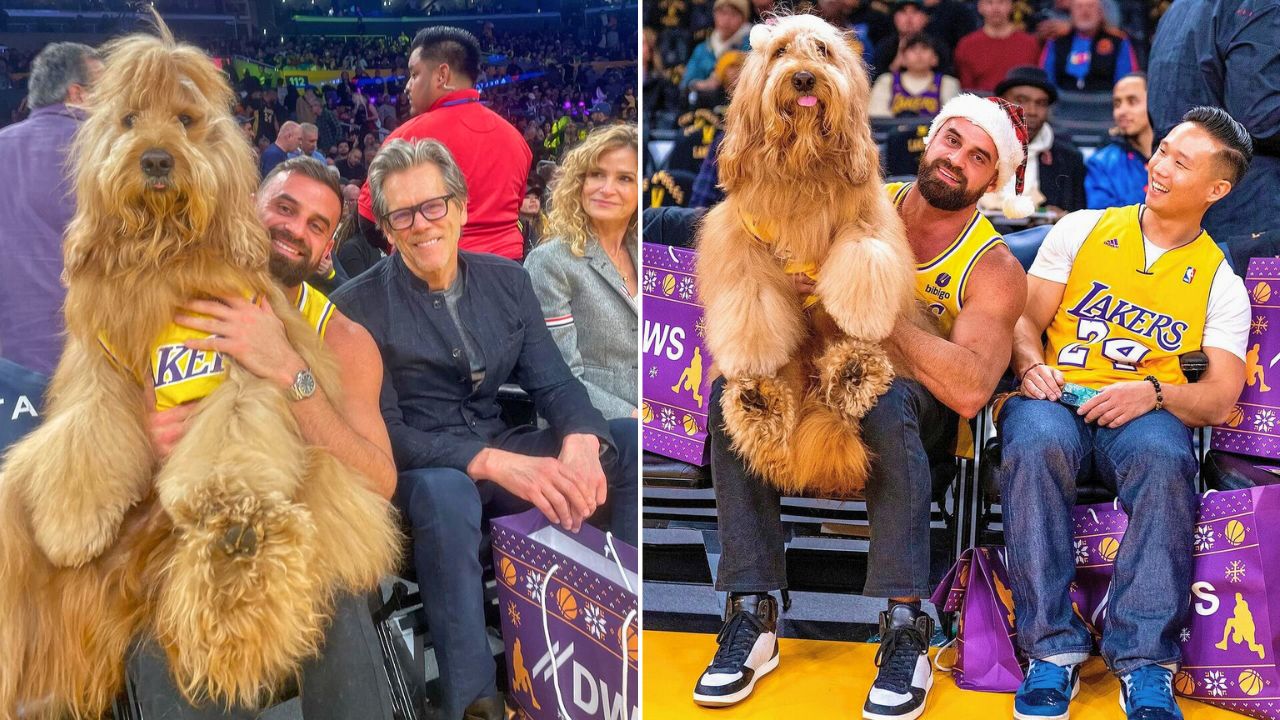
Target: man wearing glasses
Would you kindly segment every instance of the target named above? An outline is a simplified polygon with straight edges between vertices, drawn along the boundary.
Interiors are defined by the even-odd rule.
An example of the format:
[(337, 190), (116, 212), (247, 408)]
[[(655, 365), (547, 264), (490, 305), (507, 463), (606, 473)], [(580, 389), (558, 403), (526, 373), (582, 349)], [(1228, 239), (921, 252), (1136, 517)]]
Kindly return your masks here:
[[(443, 679), (443, 718), (504, 718), (504, 708), (495, 686), (496, 668), (486, 634), (480, 553), (485, 520), (536, 506), (554, 523), (575, 531), (586, 521), (604, 520), (620, 538), (634, 544), (637, 536), (636, 420), (605, 421), (566, 364), (547, 329), (529, 277), (516, 262), (492, 255), (458, 251), (458, 241), (467, 218), (468, 190), (451, 153), (437, 140), (393, 140), (382, 147), (368, 171), (373, 211), (379, 227), (398, 251), (334, 293), (335, 305), (370, 332), (380, 350), (385, 368), (381, 404), (399, 474), (394, 501), (410, 524), (414, 543), (414, 561)], [(497, 390), (505, 382), (516, 382), (528, 393), (550, 428), (508, 427), (500, 417)]]

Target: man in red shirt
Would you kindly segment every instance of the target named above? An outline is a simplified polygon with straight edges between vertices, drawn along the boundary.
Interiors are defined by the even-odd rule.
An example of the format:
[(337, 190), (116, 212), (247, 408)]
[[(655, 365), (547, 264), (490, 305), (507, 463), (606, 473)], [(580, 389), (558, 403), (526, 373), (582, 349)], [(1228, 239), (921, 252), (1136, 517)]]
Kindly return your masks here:
[[(467, 207), (468, 222), (462, 229), (460, 248), (467, 251), (492, 253), (518, 261), (523, 258), (523, 238), (518, 223), (518, 213), (532, 161), (531, 149), (518, 130), (480, 102), (480, 92), (473, 87), (479, 70), (481, 52), (477, 39), (470, 32), (450, 26), (426, 27), (415, 36), (408, 61), (409, 75), (405, 91), (409, 95), (412, 117), (389, 135), (383, 144), (398, 138), (411, 142), (421, 139), (435, 139), (447, 147), (462, 171), (471, 196)], [(376, 226), (368, 183), (361, 188), (358, 207), (362, 232), (371, 245), (391, 250)]]
[(958, 78), (963, 89), (990, 93), (1005, 77), (1010, 69), (1017, 66), (1039, 64), (1040, 45), (1033, 36), (1020, 30), (1011, 21), (1013, 0), (978, 0), (977, 7), (985, 22), (981, 28), (961, 38), (955, 49), (954, 60)]

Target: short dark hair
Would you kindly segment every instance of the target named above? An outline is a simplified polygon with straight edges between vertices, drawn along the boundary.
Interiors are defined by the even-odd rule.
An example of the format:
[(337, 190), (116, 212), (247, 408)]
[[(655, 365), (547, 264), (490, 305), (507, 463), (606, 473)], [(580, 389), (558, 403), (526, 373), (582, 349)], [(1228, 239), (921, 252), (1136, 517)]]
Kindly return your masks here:
[(264, 189), (275, 177), (288, 173), (296, 173), (322, 184), (333, 192), (341, 205), (344, 201), (342, 190), (337, 177), (323, 164), (311, 157), (302, 155), (289, 158), (275, 166), (264, 178), (259, 187)]
[(432, 26), (420, 30), (416, 35), (410, 47), (410, 56), (414, 50), (418, 50), (422, 58), (431, 62), (448, 64), (451, 69), (464, 75), (474, 82), (479, 76), (481, 50), (477, 38), (471, 33), (463, 29), (449, 26)]
[(917, 46), (923, 46), (934, 52), (935, 56), (942, 57), (935, 42), (932, 37), (924, 33), (920, 33), (908, 39), (902, 47), (902, 52)]
[(1182, 122), (1190, 122), (1200, 127), (1207, 132), (1218, 142), (1222, 149), (1217, 158), (1224, 165), (1227, 172), (1226, 179), (1235, 185), (1246, 172), (1253, 156), (1253, 147), (1252, 140), (1247, 130), (1223, 109), (1209, 106), (1196, 106), (1183, 115)]

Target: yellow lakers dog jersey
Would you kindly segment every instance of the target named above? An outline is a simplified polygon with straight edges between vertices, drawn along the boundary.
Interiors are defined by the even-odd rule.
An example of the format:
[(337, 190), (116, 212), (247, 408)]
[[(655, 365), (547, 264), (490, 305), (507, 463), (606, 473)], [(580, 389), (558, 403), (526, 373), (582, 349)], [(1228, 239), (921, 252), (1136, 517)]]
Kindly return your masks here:
[[(187, 348), (184, 343), (191, 340), (209, 337), (208, 333), (180, 326), (175, 323), (170, 325), (157, 339), (152, 350), (150, 368), (156, 396), (156, 410), (165, 410), (204, 398), (214, 391), (226, 377), (228, 360), (222, 353)], [(327, 297), (304, 282), (299, 292), (298, 309), (323, 340), (334, 309)], [(107, 339), (100, 334), (99, 341), (105, 352), (114, 360), (118, 360)]]
[(1187, 244), (1164, 252), (1148, 268), (1144, 240), (1139, 222), (1141, 205), (1106, 209), (1077, 252), (1064, 291), (1063, 300), (1046, 332), (1045, 363), (1061, 370), (1066, 381), (1097, 389), (1116, 382), (1139, 380), (1150, 374), (1164, 383), (1186, 383), (1177, 356), (1201, 348), (1213, 278), (1225, 256), (1205, 232)]
[[(939, 317), (939, 326), (944, 337), (949, 337), (956, 318), (963, 307), (969, 277), (982, 257), (993, 248), (1004, 244), (1003, 238), (982, 214), (975, 211), (960, 233), (948, 247), (935, 257), (916, 265), (916, 295), (933, 314)], [(888, 183), (885, 188), (895, 207), (899, 207), (914, 183)]]

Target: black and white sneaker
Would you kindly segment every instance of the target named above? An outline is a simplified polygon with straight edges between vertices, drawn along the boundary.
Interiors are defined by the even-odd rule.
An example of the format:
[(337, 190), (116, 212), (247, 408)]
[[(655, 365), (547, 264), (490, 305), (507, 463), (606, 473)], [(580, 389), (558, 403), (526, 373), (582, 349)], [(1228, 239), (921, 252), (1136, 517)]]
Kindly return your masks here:
[(932, 618), (911, 605), (897, 604), (880, 615), (881, 644), (875, 659), (879, 671), (864, 705), (863, 716), (866, 720), (913, 720), (923, 714), (928, 693), (933, 683), (932, 667), (928, 655), (928, 643), (934, 631)]
[(778, 614), (778, 602), (768, 594), (730, 596), (725, 611), (726, 622), (717, 638), (719, 648), (711, 663), (699, 679), (693, 694), (694, 701), (702, 706), (719, 707), (735, 704), (748, 697), (759, 679), (777, 667), (779, 659), (776, 631)]

